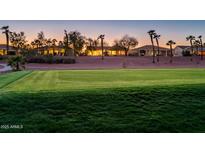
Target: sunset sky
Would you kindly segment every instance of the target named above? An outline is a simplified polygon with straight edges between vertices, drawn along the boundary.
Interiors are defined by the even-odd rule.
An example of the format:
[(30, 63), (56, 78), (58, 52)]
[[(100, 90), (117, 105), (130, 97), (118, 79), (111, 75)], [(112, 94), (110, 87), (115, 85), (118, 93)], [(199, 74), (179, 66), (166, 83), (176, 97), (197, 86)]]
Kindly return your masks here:
[[(186, 36), (191, 34), (196, 36), (201, 35), (205, 37), (205, 21), (185, 21), (181, 20), (177, 21), (168, 21), (164, 20), (160, 21), (154, 20), (141, 20), (143, 21), (137, 20), (121, 20), (123, 21), (113, 20), (106, 21), (100, 20), (93, 20), (91, 21), (87, 20), (83, 21), (75, 20), (54, 20), (50, 21), (44, 20), (40, 21), (34, 20), (28, 21), (30, 20), (24, 21), (13, 21), (15, 20), (6, 21), (0, 20), (0, 26), (9, 25), (11, 31), (19, 32), (24, 31), (28, 41), (30, 41), (36, 38), (38, 32), (43, 31), (47, 39), (48, 38), (56, 38), (58, 41), (63, 39), (63, 33), (64, 29), (71, 31), (76, 30), (82, 33), (84, 36), (92, 38), (97, 38), (99, 34), (105, 34), (105, 41), (112, 45), (113, 40), (118, 39), (124, 35), (127, 34), (131, 36), (136, 37), (139, 42), (139, 47), (146, 44), (150, 44), (150, 39), (147, 33), (148, 30), (154, 29), (157, 33), (161, 35), (160, 42), (160, 46), (166, 46), (166, 42), (171, 39), (175, 41), (179, 45), (187, 45), (188, 43), (185, 38)], [(0, 34), (0, 44), (5, 44), (5, 36), (2, 34)]]

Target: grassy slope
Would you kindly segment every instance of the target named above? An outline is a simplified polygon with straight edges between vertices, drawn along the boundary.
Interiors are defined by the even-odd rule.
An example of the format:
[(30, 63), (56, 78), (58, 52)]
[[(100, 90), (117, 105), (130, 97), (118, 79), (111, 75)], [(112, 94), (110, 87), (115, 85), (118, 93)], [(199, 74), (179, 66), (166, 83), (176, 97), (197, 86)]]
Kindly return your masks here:
[[(9, 130), (0, 129), (3, 132), (96, 132), (205, 132), (205, 126), (204, 122), (205, 118), (205, 98), (204, 94), (205, 90), (205, 71), (202, 69), (179, 69), (175, 70), (111, 70), (89, 71), (35, 71), (12, 83), (1, 89), (0, 100), (0, 124), (23, 124), (25, 129), (7, 129)], [(7, 78), (0, 76), (0, 80), (4, 83)], [(16, 73), (6, 75), (9, 79)]]
[(1, 89), (5, 87), (13, 82), (14, 82), (30, 73), (32, 72), (30, 71), (25, 71), (23, 72), (15, 72), (11, 73), (8, 75), (9, 74), (4, 74), (0, 75), (0, 87)]

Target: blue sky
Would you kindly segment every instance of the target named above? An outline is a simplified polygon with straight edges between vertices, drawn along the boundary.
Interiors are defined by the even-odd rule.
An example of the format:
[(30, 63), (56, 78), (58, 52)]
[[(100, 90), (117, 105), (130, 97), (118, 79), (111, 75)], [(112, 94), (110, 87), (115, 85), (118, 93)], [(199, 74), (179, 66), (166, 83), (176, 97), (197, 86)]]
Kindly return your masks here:
[[(177, 45), (188, 44), (185, 38), (186, 36), (191, 34), (196, 36), (201, 35), (205, 37), (205, 21), (201, 20), (201, 21), (194, 20), (190, 21), (180, 20), (159, 20), (161, 21), (153, 20), (121, 20), (123, 21), (115, 20), (91, 20), (93, 21), (87, 20), (48, 20), (27, 20), (23, 21), (19, 20), (15, 21), (16, 20), (10, 20), (6, 21), (0, 20), (0, 26), (9, 25), (11, 31), (15, 31), (17, 32), (24, 31), (29, 41), (33, 40), (37, 35), (38, 32), (43, 31), (47, 38), (56, 38), (61, 41), (63, 37), (63, 30), (65, 29), (69, 31), (74, 30), (78, 30), (84, 35), (88, 37), (95, 38), (100, 34), (105, 34), (106, 40), (110, 45), (114, 40), (119, 38), (126, 34), (137, 38), (139, 42), (139, 46), (147, 44), (150, 44), (149, 36), (147, 35), (147, 31), (151, 29), (155, 29), (157, 33), (161, 35), (160, 44), (162, 46), (166, 46), (166, 42), (171, 39), (175, 41)], [(0, 44), (5, 43), (5, 39), (3, 34), (0, 34)]]

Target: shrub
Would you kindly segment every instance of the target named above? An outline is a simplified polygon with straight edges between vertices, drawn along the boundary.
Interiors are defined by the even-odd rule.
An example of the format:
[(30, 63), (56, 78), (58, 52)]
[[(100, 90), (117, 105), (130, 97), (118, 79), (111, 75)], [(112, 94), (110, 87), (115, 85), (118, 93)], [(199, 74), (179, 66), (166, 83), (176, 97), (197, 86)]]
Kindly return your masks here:
[(25, 58), (23, 56), (17, 55), (18, 56), (13, 56), (8, 59), (8, 66), (12, 66), (10, 67), (15, 71), (19, 71), (23, 69), (25, 69)]
[(75, 59), (73, 57), (61, 56), (54, 56), (51, 55), (47, 56), (39, 56), (27, 57), (27, 62), (30, 63), (41, 63), (56, 64), (63, 64), (61, 63), (66, 64), (71, 64), (75, 63)]

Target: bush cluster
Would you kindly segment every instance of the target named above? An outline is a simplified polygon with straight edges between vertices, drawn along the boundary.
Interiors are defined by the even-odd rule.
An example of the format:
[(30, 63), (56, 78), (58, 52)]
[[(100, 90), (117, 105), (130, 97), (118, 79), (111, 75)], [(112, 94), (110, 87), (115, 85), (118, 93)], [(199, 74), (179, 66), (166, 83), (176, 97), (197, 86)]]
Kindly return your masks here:
[(57, 64), (71, 64), (75, 63), (75, 58), (71, 57), (61, 56), (34, 56), (32, 57), (27, 57), (26, 59), (28, 60), (25, 60), (29, 63), (42, 63)]

